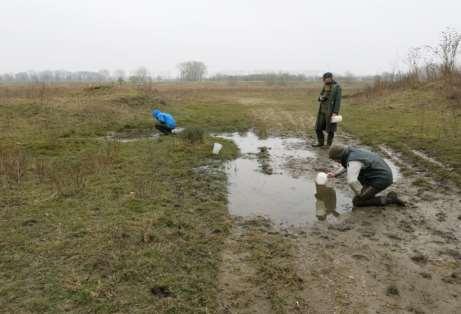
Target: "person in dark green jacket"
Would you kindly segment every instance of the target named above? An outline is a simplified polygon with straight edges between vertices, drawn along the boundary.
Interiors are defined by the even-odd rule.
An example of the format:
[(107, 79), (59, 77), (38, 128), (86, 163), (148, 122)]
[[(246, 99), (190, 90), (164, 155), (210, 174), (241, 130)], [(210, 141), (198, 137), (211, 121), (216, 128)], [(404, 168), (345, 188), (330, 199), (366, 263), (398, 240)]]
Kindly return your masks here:
[(328, 72), (323, 75), (324, 86), (318, 99), (319, 103), (319, 107), (315, 129), (318, 141), (312, 146), (317, 147), (324, 146), (325, 143), (324, 132), (328, 133), (327, 144), (328, 146), (332, 145), (335, 133), (337, 129), (337, 123), (331, 123), (331, 117), (339, 114), (341, 103), (341, 93), (342, 93), (340, 85), (334, 80), (332, 73)]
[(395, 192), (390, 192), (386, 195), (380, 196), (376, 195), (393, 184), (393, 175), (391, 169), (387, 164), (379, 155), (367, 150), (339, 144), (334, 144), (329, 151), (329, 158), (341, 164), (342, 168), (337, 171), (328, 174), (329, 177), (336, 177), (347, 172), (347, 182), (355, 194), (353, 201), (353, 205), (358, 207), (367, 206), (382, 206), (390, 204), (394, 204), (405, 207), (405, 203), (399, 198)]

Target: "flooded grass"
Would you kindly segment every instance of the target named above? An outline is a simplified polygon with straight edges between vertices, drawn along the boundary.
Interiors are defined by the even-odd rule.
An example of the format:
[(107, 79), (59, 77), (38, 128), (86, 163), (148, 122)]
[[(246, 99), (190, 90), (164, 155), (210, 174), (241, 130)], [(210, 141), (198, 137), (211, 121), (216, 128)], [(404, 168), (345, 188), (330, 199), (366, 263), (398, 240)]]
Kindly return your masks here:
[[(108, 140), (117, 141), (121, 143), (125, 143), (134, 142), (147, 139), (154, 140), (158, 139), (162, 135), (158, 132), (150, 129), (138, 130), (134, 129), (136, 130), (132, 130), (124, 132), (108, 132), (104, 139)], [(176, 128), (172, 133), (173, 135), (178, 134), (182, 134), (185, 128)]]

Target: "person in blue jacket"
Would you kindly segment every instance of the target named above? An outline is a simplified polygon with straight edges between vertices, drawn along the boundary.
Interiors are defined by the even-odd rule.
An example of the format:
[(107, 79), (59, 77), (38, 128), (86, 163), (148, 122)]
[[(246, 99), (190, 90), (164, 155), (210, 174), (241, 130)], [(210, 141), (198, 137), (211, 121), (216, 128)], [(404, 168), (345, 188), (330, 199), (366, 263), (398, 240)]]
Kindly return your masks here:
[(171, 134), (172, 132), (176, 127), (176, 122), (172, 115), (168, 113), (161, 112), (160, 110), (156, 109), (152, 111), (152, 115), (153, 117), (156, 121), (155, 128), (164, 134)]

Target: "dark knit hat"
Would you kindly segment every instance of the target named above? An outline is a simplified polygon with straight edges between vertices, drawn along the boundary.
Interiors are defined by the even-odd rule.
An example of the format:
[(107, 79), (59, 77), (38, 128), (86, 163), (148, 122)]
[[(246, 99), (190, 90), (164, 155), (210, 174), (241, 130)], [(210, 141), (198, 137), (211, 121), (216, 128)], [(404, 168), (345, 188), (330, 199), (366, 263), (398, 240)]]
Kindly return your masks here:
[(345, 153), (346, 155), (348, 148), (348, 146), (340, 144), (335, 144), (331, 146), (329, 150), (329, 158), (335, 160), (341, 160), (343, 157)]
[(323, 79), (332, 78), (333, 78), (333, 74), (331, 72), (327, 72), (323, 74)]

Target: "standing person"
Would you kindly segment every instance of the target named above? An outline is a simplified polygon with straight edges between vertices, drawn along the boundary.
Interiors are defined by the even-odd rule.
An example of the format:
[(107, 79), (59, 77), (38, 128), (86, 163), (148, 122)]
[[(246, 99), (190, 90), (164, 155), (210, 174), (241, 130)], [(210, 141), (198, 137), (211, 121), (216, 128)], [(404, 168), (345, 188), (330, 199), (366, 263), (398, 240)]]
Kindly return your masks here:
[(399, 198), (395, 192), (390, 192), (386, 195), (378, 196), (376, 195), (393, 184), (393, 177), (391, 169), (381, 157), (374, 153), (367, 150), (352, 147), (339, 144), (334, 144), (329, 151), (329, 158), (341, 164), (343, 167), (337, 171), (328, 174), (329, 177), (336, 177), (347, 171), (347, 182), (355, 194), (353, 201), (353, 205), (358, 207), (371, 206), (382, 206), (390, 204), (394, 204), (405, 207), (405, 203)]
[(152, 115), (155, 120), (156, 120), (155, 127), (158, 130), (164, 134), (167, 135), (172, 133), (172, 130), (176, 128), (176, 122), (172, 115), (168, 113), (161, 112), (160, 110), (156, 109), (152, 111)]
[(328, 72), (323, 75), (324, 85), (318, 99), (319, 103), (319, 107), (315, 129), (318, 141), (312, 146), (317, 147), (324, 146), (324, 131), (328, 133), (327, 144), (328, 146), (332, 145), (334, 136), (337, 129), (337, 123), (332, 123), (331, 121), (332, 117), (339, 114), (341, 102), (341, 93), (342, 93), (340, 85), (334, 80), (332, 73)]

